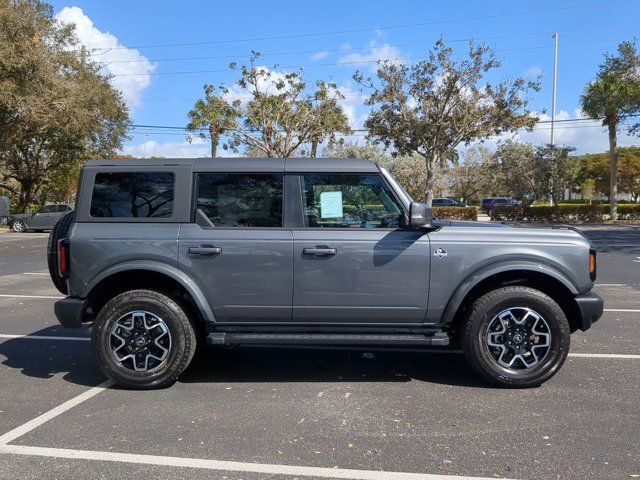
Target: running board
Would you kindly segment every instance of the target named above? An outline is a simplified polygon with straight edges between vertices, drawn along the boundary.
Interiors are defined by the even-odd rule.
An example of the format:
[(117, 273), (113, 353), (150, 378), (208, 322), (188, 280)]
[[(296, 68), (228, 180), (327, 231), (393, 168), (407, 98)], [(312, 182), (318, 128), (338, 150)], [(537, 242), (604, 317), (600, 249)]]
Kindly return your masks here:
[(340, 334), (306, 333), (295, 334), (285, 333), (233, 333), (215, 332), (209, 334), (207, 338), (207, 344), (212, 345), (264, 344), (309, 345), (356, 345), (389, 346), (405, 345), (410, 346), (449, 346), (449, 338), (446, 334), (440, 333), (430, 336), (419, 334)]

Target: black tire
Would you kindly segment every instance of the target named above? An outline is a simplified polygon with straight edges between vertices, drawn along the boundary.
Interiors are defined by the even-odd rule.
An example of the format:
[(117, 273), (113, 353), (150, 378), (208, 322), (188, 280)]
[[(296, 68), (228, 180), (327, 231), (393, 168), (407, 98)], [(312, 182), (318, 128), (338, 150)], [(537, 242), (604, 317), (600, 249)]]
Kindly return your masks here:
[(53, 283), (60, 292), (66, 295), (69, 293), (65, 279), (60, 277), (58, 273), (58, 241), (67, 237), (72, 223), (73, 223), (75, 216), (73, 211), (70, 211), (62, 216), (56, 223), (49, 236), (47, 250), (47, 260), (50, 276)]
[[(570, 327), (564, 312), (554, 300), (539, 290), (522, 286), (511, 286), (494, 290), (477, 299), (474, 303), (463, 330), (462, 340), (463, 350), (468, 361), (481, 377), (491, 385), (506, 388), (520, 388), (537, 387), (555, 375), (566, 359), (570, 346)], [(515, 316), (527, 317), (527, 312), (533, 312), (524, 323), (529, 324), (536, 322), (533, 328), (550, 335), (550, 339), (543, 333), (536, 335), (537, 332), (521, 335), (517, 328), (521, 326), (509, 321), (509, 313), (505, 317), (509, 326), (504, 326), (498, 316), (507, 311), (513, 312)], [(491, 338), (494, 345), (490, 347), (488, 338), (490, 325), (494, 328), (498, 327), (500, 331), (494, 330)], [(527, 349), (527, 342), (538, 342), (542, 345)], [(512, 359), (514, 363), (512, 369), (503, 365)], [(495, 342), (505, 342), (503, 346), (495, 346)], [(525, 367), (526, 360), (531, 360), (531, 366)], [(535, 315), (541, 317), (544, 323), (536, 319)], [(525, 353), (519, 358), (514, 358), (521, 352)], [(543, 341), (549, 343), (549, 347), (544, 347)]]
[[(93, 325), (92, 340), (93, 350), (101, 369), (106, 376), (119, 386), (131, 389), (156, 389), (172, 385), (193, 359), (197, 343), (194, 329), (182, 307), (166, 295), (150, 290), (133, 290), (119, 294), (108, 302), (100, 311)], [(128, 356), (138, 338), (131, 340), (132, 346), (128, 346), (124, 343), (123, 352), (114, 352), (114, 341), (112, 332), (118, 332), (116, 324), (133, 311), (143, 311), (162, 321), (169, 334), (169, 343), (165, 345), (168, 351), (166, 358), (146, 371), (134, 371), (136, 359), (131, 359), (119, 362), (115, 355)]]
[(20, 233), (26, 232), (26, 226), (23, 220), (15, 220), (11, 225), (11, 229), (13, 232)]

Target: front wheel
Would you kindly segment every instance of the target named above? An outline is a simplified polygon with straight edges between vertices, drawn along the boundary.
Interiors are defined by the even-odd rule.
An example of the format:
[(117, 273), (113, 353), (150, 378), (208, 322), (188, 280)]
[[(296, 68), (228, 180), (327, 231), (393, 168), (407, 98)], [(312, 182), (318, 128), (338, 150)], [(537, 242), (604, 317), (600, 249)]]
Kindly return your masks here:
[(26, 231), (26, 227), (25, 223), (21, 220), (17, 220), (13, 222), (11, 226), (11, 230), (14, 232), (20, 233)]
[(100, 311), (94, 323), (92, 338), (93, 349), (103, 373), (118, 385), (126, 388), (137, 389), (149, 389), (166, 387), (174, 383), (192, 360), (196, 346), (196, 337), (192, 326), (184, 311), (177, 303), (167, 296), (158, 292), (147, 290), (131, 290), (118, 295), (109, 301)]
[(464, 353), (472, 366), (484, 380), (495, 386), (511, 388), (521, 388), (538, 386), (553, 376), (559, 369), (565, 360), (570, 347), (570, 328), (564, 312), (554, 300), (542, 292), (533, 288), (520, 286), (498, 288), (482, 296), (474, 302), (463, 332), (462, 340)]

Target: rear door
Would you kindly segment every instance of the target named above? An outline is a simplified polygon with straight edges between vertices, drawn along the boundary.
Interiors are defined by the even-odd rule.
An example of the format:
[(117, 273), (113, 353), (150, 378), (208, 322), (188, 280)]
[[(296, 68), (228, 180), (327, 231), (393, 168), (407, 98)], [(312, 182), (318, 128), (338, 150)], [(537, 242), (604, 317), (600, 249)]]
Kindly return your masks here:
[(425, 319), (429, 285), (429, 238), (424, 232), (403, 228), (405, 214), (401, 203), (379, 174), (304, 174), (300, 176), (301, 186), (303, 227), (293, 229), (294, 243), (294, 278), (293, 321), (306, 323), (419, 324)]
[(187, 272), (203, 291), (218, 323), (237, 322), (276, 322), (291, 321), (291, 314), (293, 283), (292, 232), (283, 226), (283, 191), (284, 175), (280, 173), (224, 173), (204, 172), (195, 175), (194, 223), (182, 224), (179, 239), (179, 268)]

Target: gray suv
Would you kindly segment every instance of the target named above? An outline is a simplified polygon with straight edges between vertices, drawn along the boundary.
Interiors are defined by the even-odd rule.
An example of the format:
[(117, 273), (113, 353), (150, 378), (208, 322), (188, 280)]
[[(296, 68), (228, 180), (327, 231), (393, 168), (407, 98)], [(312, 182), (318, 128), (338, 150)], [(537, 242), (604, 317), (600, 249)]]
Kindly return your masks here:
[(463, 348), (471, 366), (490, 384), (506, 387), (527, 387), (541, 384), (557, 372), (569, 352), (570, 332), (588, 329), (603, 313), (603, 300), (591, 291), (596, 274), (596, 252), (584, 237), (570, 228), (538, 229), (433, 219), (430, 207), (413, 201), (383, 166), (360, 159), (235, 159), (93, 160), (82, 171), (75, 212), (62, 218), (50, 236), (48, 256), (52, 280), (67, 297), (55, 303), (55, 313), (61, 324), (72, 329), (91, 323), (93, 348), (102, 371), (119, 385), (131, 388), (154, 388), (171, 385), (188, 366), (199, 342), (220, 345), (253, 344), (331, 344)]

